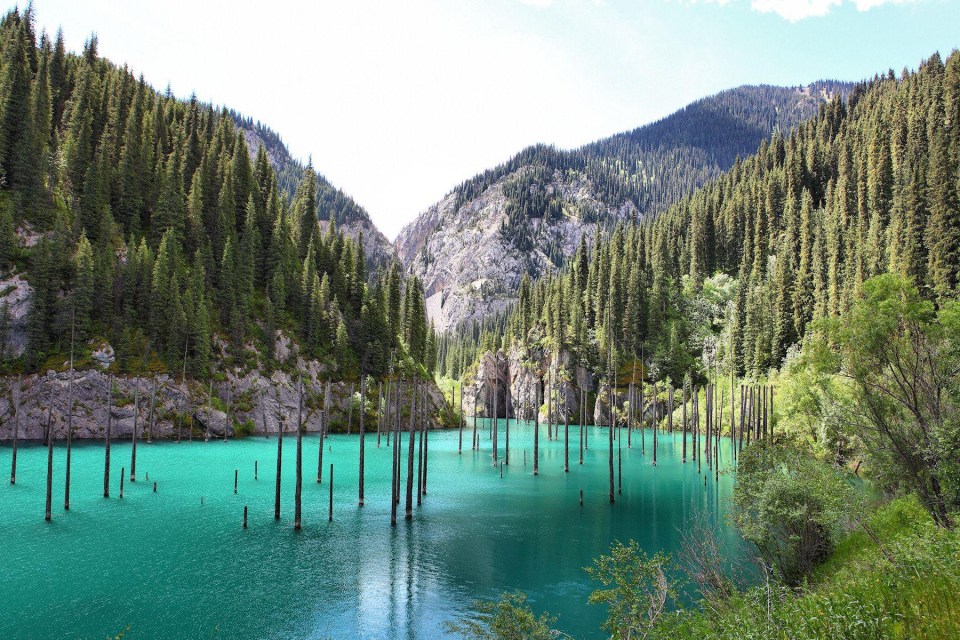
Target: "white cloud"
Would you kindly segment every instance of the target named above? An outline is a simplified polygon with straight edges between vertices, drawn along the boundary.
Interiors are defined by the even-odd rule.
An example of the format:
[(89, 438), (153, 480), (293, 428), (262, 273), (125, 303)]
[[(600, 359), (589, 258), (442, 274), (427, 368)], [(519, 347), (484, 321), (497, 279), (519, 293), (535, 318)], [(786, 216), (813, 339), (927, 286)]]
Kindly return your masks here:
[[(845, 0), (751, 0), (751, 9), (763, 13), (774, 13), (791, 22), (795, 22), (812, 17), (821, 17), (827, 15), (833, 7), (842, 4)], [(885, 4), (904, 4), (915, 0), (847, 0), (853, 3), (859, 12), (863, 12)], [(720, 4), (725, 4), (726, 0), (721, 0)]]

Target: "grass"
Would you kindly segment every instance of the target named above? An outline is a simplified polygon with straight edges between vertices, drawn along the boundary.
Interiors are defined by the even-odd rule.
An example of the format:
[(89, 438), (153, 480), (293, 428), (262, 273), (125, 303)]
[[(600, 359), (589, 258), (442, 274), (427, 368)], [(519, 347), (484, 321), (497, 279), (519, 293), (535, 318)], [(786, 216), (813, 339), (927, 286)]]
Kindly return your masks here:
[(960, 638), (960, 532), (938, 530), (915, 497), (899, 498), (875, 510), (838, 542), (833, 553), (815, 572), (809, 584), (797, 592), (771, 583), (753, 588), (720, 603), (674, 614), (657, 628), (657, 637), (682, 638), (770, 638), (931, 639)]

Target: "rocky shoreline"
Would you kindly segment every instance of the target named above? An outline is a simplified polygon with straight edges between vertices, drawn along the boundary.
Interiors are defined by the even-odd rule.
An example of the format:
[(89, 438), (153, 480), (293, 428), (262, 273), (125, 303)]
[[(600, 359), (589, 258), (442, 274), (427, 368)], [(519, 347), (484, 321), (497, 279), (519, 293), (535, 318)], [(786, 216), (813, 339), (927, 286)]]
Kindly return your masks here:
[[(111, 438), (131, 437), (136, 415), (138, 437), (156, 439), (176, 439), (179, 428), (182, 439), (187, 439), (192, 424), (194, 437), (228, 437), (272, 433), (294, 431), (298, 404), (297, 381), (284, 371), (275, 371), (269, 378), (254, 370), (242, 376), (231, 372), (212, 384), (214, 402), (209, 401), (210, 382), (191, 380), (184, 381), (166, 374), (151, 376), (112, 375)], [(15, 421), (15, 395), (18, 377), (0, 377), (0, 441), (12, 441), (16, 424), (18, 440), (45, 440), (48, 410), (55, 439), (65, 438), (68, 423), (70, 372), (51, 372), (25, 376), (20, 379), (19, 401), (20, 411), (19, 421)], [(110, 374), (99, 370), (73, 371), (73, 439), (101, 439), (105, 435)], [(353, 389), (353, 433), (358, 429), (359, 383), (330, 382), (330, 432), (345, 431)], [(320, 379), (318, 366), (304, 369), (304, 430), (310, 432), (320, 430), (325, 380)], [(440, 428), (438, 417), (447, 404), (438, 388), (431, 382), (428, 388), (430, 428)], [(367, 389), (367, 430), (376, 429), (377, 388)], [(409, 401), (409, 381), (402, 383), (401, 406)], [(150, 421), (150, 396), (155, 399), (152, 427)]]

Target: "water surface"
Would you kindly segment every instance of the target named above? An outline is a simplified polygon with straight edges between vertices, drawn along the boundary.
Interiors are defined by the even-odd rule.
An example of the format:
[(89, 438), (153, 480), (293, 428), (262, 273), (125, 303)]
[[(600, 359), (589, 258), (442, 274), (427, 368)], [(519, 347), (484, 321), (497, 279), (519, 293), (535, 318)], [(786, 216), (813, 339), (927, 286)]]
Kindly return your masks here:
[[(358, 436), (330, 436), (325, 442), (323, 483), (316, 483), (319, 439), (314, 433), (304, 437), (303, 531), (292, 531), (296, 438), (283, 438), (282, 520), (273, 520), (276, 437), (189, 443), (137, 443), (137, 483), (125, 482), (123, 499), (118, 499), (119, 471), (130, 464), (130, 442), (112, 443), (111, 499), (102, 498), (103, 443), (73, 445), (71, 510), (63, 510), (65, 446), (57, 442), (55, 452), (53, 521), (44, 523), (46, 448), (35, 444), (19, 446), (17, 485), (9, 485), (10, 443), (0, 446), (0, 541), (6, 569), (0, 585), (0, 638), (103, 638), (129, 628), (124, 639), (173, 638), (432, 638), (444, 636), (444, 624), (476, 599), (520, 588), (528, 593), (535, 611), (547, 610), (560, 617), (555, 626), (579, 639), (602, 638), (603, 608), (585, 604), (593, 585), (583, 570), (615, 540), (636, 539), (647, 551), (677, 552), (679, 531), (700, 514), (723, 523), (732, 487), (730, 475), (705, 484), (694, 463), (682, 464), (680, 435), (660, 435), (657, 467), (652, 463), (652, 432), (646, 432), (645, 455), (635, 432), (631, 449), (622, 441), (622, 492), (613, 506), (608, 501), (607, 430), (590, 427), (584, 465), (578, 464), (578, 428), (571, 427), (570, 473), (563, 473), (563, 440), (549, 442), (541, 426), (539, 476), (532, 476), (532, 424), (511, 425), (510, 464), (501, 473), (491, 462), (491, 441), (481, 428), (479, 452), (470, 451), (470, 432), (464, 431), (464, 453), (458, 455), (456, 431), (431, 433), (427, 495), (411, 521), (404, 521), (402, 502), (398, 527), (390, 527), (391, 450), (369, 433), (366, 440), (366, 506), (358, 507)], [(329, 464), (334, 463), (334, 520), (328, 520)], [(735, 533), (725, 528), (727, 548), (735, 555), (739, 546)], [(249, 506), (249, 529), (241, 529), (243, 505)], [(722, 469), (729, 459), (728, 442), (722, 443)], [(238, 492), (233, 494), (234, 470), (239, 469)], [(254, 479), (254, 462), (259, 462), (259, 479)]]

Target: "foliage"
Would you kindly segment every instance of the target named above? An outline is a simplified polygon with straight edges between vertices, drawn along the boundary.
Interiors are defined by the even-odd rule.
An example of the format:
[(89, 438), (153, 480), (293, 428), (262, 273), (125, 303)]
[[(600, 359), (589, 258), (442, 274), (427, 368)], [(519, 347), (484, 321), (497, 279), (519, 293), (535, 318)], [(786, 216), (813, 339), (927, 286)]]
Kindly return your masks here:
[[(499, 347), (513, 339), (532, 346), (542, 334), (544, 347), (569, 350), (596, 371), (602, 370), (610, 341), (621, 362), (641, 354), (665, 376), (678, 380), (690, 373), (703, 378), (697, 360), (707, 337), (733, 352), (723, 356), (724, 367), (755, 378), (780, 365), (791, 346), (799, 343), (821, 320), (848, 311), (869, 278), (888, 272), (912, 278), (925, 299), (945, 301), (954, 296), (960, 272), (960, 183), (960, 135), (952, 124), (960, 118), (960, 51), (944, 60), (935, 53), (915, 71), (878, 76), (821, 106), (817, 114), (794, 129), (780, 128), (750, 157), (659, 214), (638, 221), (589, 229), (564, 269), (535, 281), (520, 282), (517, 304), (498, 325), (463, 327), (458, 335), (469, 344), (452, 350), (475, 358), (481, 339)], [(562, 165), (574, 163), (554, 150), (538, 147), (516, 161)], [(465, 185), (458, 193), (469, 199), (488, 182), (517, 169), (510, 163)], [(645, 174), (636, 164), (619, 167), (624, 181), (637, 180), (646, 190)], [(732, 294), (730, 309), (716, 307), (717, 293)], [(736, 287), (718, 287), (718, 274)], [(630, 133), (619, 142), (627, 146)]]
[[(429, 368), (434, 361), (419, 282), (406, 280), (395, 262), (371, 275), (362, 235), (355, 241), (338, 232), (336, 222), (355, 221), (365, 216), (355, 203), (317, 176), (312, 166), (301, 167), (279, 152), (276, 135), (230, 111), (156, 91), (144, 80), (98, 56), (96, 36), (88, 41), (81, 56), (66, 53), (61, 33), (54, 42), (34, 32), (32, 8), (10, 10), (0, 24), (0, 269), (23, 260), (33, 292), (25, 368), (36, 371), (50, 354), (64, 351), (74, 316), (79, 339), (104, 339), (115, 347), (118, 371), (130, 371), (155, 353), (168, 369), (205, 377), (211, 374), (214, 335), (222, 336), (234, 356), (256, 339), (260, 351), (272, 357), (276, 329), (296, 339), (300, 355), (327, 360), (342, 378), (386, 373), (391, 354), (409, 349), (416, 362)], [(21, 226), (38, 234), (39, 242), (21, 249), (13, 230)], [(266, 143), (249, 150), (247, 133), (238, 124), (253, 130)], [(273, 158), (283, 159), (279, 177)], [(317, 216), (331, 221), (322, 229)]]
[(836, 355), (840, 373), (851, 381), (853, 401), (846, 404), (845, 417), (854, 428), (871, 458), (875, 472), (888, 488), (901, 488), (916, 492), (938, 525), (949, 527), (954, 523), (948, 513), (951, 503), (957, 506), (958, 470), (957, 455), (960, 451), (960, 415), (956, 401), (960, 395), (960, 306), (955, 300), (945, 300), (937, 311), (932, 301), (923, 298), (916, 287), (905, 277), (885, 273), (865, 282), (849, 313), (829, 331), (829, 339), (836, 342)]
[(737, 481), (734, 490), (734, 520), (744, 538), (756, 546), (764, 560), (788, 586), (798, 586), (829, 553), (839, 528), (854, 507), (854, 494), (848, 483), (835, 469), (817, 460), (805, 449), (795, 445), (781, 443), (771, 446), (762, 441), (743, 450), (738, 462)]
[(470, 640), (548, 640), (556, 637), (550, 627), (557, 619), (546, 613), (536, 615), (531, 608), (524, 593), (518, 591), (511, 593), (503, 593), (498, 601), (476, 601), (473, 606), (475, 611), (462, 617), (458, 622), (447, 624), (447, 630)]
[(857, 640), (904, 639), (944, 639), (957, 637), (960, 632), (960, 611), (956, 603), (956, 594), (960, 586), (960, 537), (956, 532), (937, 528), (925, 515), (925, 508), (913, 496), (897, 500), (876, 510), (837, 544), (836, 550), (824, 565), (814, 573), (813, 583), (797, 590), (770, 581), (735, 595), (720, 606), (673, 612), (657, 627), (657, 637), (673, 639), (783, 639), (800, 638), (819, 639), (848, 638)]
[(617, 540), (611, 547), (609, 555), (602, 555), (594, 561), (594, 566), (585, 568), (589, 575), (604, 587), (591, 592), (588, 600), (589, 604), (607, 604), (608, 616), (603, 626), (615, 640), (647, 637), (667, 610), (668, 603), (676, 600), (676, 581), (669, 574), (670, 557), (659, 552), (651, 557), (644, 552), (636, 541), (631, 540), (625, 545)]

